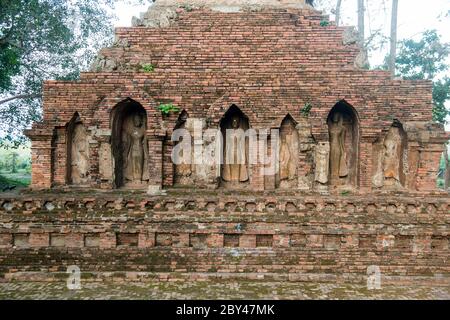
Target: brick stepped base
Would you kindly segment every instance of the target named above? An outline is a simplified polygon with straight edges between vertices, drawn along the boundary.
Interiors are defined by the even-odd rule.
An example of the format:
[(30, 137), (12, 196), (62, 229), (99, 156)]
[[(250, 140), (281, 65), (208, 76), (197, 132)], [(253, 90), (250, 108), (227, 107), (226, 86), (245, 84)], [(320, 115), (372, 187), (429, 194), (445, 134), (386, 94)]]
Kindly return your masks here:
[(342, 279), (357, 280), (364, 276), (371, 265), (380, 266), (383, 275), (391, 279), (403, 277), (435, 279), (439, 283), (450, 283), (450, 198), (444, 195), (431, 197), (406, 196), (336, 197), (290, 195), (262, 196), (234, 196), (214, 193), (192, 196), (169, 191), (169, 196), (150, 198), (137, 194), (60, 194), (56, 195), (34, 194), (0, 198), (0, 273), (7, 279), (42, 277), (49, 279), (64, 275), (68, 265), (77, 265), (87, 275), (91, 274), (95, 278), (102, 278), (101, 274), (113, 277), (174, 278), (189, 275), (193, 277), (262, 277), (297, 281)]

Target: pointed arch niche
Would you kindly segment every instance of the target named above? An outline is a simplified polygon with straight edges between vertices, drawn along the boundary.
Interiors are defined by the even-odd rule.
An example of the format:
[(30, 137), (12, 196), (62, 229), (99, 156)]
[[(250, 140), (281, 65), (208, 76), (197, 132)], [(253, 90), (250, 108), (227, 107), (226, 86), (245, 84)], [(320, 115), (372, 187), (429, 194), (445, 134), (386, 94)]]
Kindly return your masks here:
[(149, 179), (148, 154), (148, 143), (146, 135), (147, 127), (147, 113), (141, 104), (131, 99), (126, 99), (115, 106), (112, 111), (111, 116), (111, 124), (112, 128), (111, 143), (113, 159), (114, 185), (117, 188), (127, 188), (136, 189), (145, 188), (148, 184)]
[(89, 150), (88, 133), (77, 111), (67, 125), (67, 134), (66, 132), (67, 141), (66, 145), (67, 149), (66, 180), (68, 185), (81, 186), (89, 185)]
[(220, 122), (220, 127), (223, 139), (223, 153), (221, 169), (221, 178), (222, 186), (226, 188), (238, 188), (248, 186), (250, 179), (249, 152), (249, 139), (246, 135), (247, 130), (250, 129), (249, 119), (236, 105), (232, 105), (226, 113)]
[(286, 189), (294, 188), (298, 186), (298, 173), (299, 151), (299, 135), (297, 129), (297, 124), (290, 114), (288, 114), (281, 123), (280, 129), (279, 154), (278, 161), (277, 188)]
[(330, 150), (329, 167), (329, 180), (331, 187), (357, 187), (358, 181), (359, 135), (359, 120), (355, 109), (345, 101), (340, 101), (334, 106), (330, 112), (327, 120), (329, 132)]

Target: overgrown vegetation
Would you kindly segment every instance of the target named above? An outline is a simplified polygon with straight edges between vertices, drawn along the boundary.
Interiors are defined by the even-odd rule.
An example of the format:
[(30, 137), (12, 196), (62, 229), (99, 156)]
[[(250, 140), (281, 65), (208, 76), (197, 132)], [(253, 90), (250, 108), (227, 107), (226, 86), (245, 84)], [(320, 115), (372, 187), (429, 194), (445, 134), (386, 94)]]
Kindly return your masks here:
[(27, 140), (22, 133), (23, 129), (41, 118), (41, 93), (43, 80), (74, 80), (78, 79), (80, 72), (88, 68), (100, 49), (112, 43), (113, 39), (113, 11), (115, 4), (121, 2), (140, 4), (150, 2), (143, 0), (74, 0), (70, 1), (52, 0), (0, 0), (0, 117), (1, 129), (0, 133), (7, 141), (19, 144)]
[(147, 72), (145, 73), (150, 73), (154, 72), (155, 68), (156, 67), (152, 64), (146, 64), (142, 65), (142, 71)]
[(167, 104), (162, 104), (157, 108), (165, 115), (169, 115), (172, 113), (176, 113), (180, 112), (180, 109), (171, 103)]
[(306, 117), (308, 117), (309, 116), (313, 106), (312, 105), (312, 104), (308, 102), (308, 103), (305, 104), (301, 111), (301, 114)]

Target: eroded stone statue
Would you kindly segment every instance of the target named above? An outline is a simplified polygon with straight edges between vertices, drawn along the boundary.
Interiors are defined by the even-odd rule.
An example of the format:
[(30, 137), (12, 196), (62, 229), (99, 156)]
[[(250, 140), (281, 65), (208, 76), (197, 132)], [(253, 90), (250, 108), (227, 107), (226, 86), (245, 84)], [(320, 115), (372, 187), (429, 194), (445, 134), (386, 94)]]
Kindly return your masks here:
[(329, 171), (330, 148), (329, 142), (323, 142), (316, 145), (315, 156), (315, 181), (320, 183), (324, 185), (328, 183)]
[(186, 130), (186, 135), (182, 136), (176, 146), (179, 146), (179, 150), (177, 156), (179, 163), (175, 167), (175, 173), (177, 182), (184, 184), (186, 183), (187, 178), (191, 176), (193, 172), (193, 154), (192, 136), (193, 130), (189, 124), (188, 126), (188, 120), (185, 115), (181, 120), (181, 124), (176, 128), (179, 130)]
[(225, 136), (224, 161), (222, 176), (224, 181), (233, 183), (246, 182), (249, 180), (248, 166), (248, 143), (244, 132), (248, 129), (240, 118), (239, 116), (233, 116), (230, 123), (226, 128)]
[(347, 156), (345, 148), (346, 128), (343, 123), (344, 119), (342, 114), (338, 112), (333, 114), (332, 120), (329, 127), (330, 143), (330, 171), (331, 179), (336, 181), (340, 178), (344, 178), (349, 175), (349, 171), (347, 163)]
[(384, 172), (384, 177), (387, 179), (393, 179), (397, 182), (400, 182), (400, 170), (401, 160), (403, 155), (402, 144), (402, 138), (399, 126), (392, 126), (387, 135), (384, 142), (384, 160), (383, 164)]
[(72, 184), (77, 185), (83, 185), (89, 183), (89, 150), (88, 135), (86, 130), (83, 124), (78, 120), (75, 124), (73, 128), (72, 138), (71, 145), (71, 176)]
[(149, 180), (147, 167), (148, 155), (148, 145), (146, 137), (146, 130), (142, 114), (136, 113), (127, 118), (124, 123), (122, 140), (123, 142), (123, 149), (124, 153), (123, 157), (124, 161), (124, 172), (125, 184), (138, 185)]
[(282, 126), (281, 131), (280, 159), (280, 180), (292, 180), (296, 179), (297, 175), (298, 151), (299, 144), (298, 139), (298, 134), (295, 127), (291, 122), (288, 122)]
[(384, 185), (384, 179), (385, 181), (384, 174), (383, 166), (384, 158), (384, 141), (381, 142), (379, 141), (373, 145), (373, 150), (374, 174), (372, 178), (372, 185), (376, 188), (382, 188)]

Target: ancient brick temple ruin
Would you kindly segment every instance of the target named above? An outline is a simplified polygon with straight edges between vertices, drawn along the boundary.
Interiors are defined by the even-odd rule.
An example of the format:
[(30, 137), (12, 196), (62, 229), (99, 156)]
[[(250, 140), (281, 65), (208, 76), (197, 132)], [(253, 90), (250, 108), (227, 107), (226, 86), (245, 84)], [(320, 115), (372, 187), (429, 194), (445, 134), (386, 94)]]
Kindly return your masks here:
[[(432, 83), (427, 81), (392, 80), (388, 72), (368, 70), (353, 28), (338, 27), (303, 1), (159, 0), (143, 16), (134, 19), (132, 28), (118, 28), (113, 46), (103, 49), (89, 72), (84, 72), (78, 82), (48, 81), (44, 87), (44, 119), (26, 133), (32, 141), (32, 189), (19, 195), (0, 195), (0, 273), (8, 279), (56, 277), (71, 265), (78, 265), (84, 274), (95, 278), (110, 273), (135, 279), (162, 279), (184, 277), (248, 277), (299, 280), (364, 280), (370, 267), (378, 267), (385, 279), (425, 279), (450, 284), (450, 196), (436, 186), (439, 162), (449, 136), (441, 125), (432, 122)], [(172, 153), (184, 139), (172, 139), (178, 128), (190, 133), (192, 150), (222, 143), (219, 160), (197, 164), (198, 152), (184, 153), (185, 163), (174, 164)], [(271, 163), (251, 162), (249, 154), (256, 148), (248, 135), (235, 144), (226, 143), (226, 130), (253, 130), (258, 137), (265, 131)], [(242, 160), (238, 164), (229, 162), (229, 151)], [(220, 133), (212, 139), (204, 139), (209, 129)], [(279, 133), (278, 144), (272, 144), (274, 131)]]

